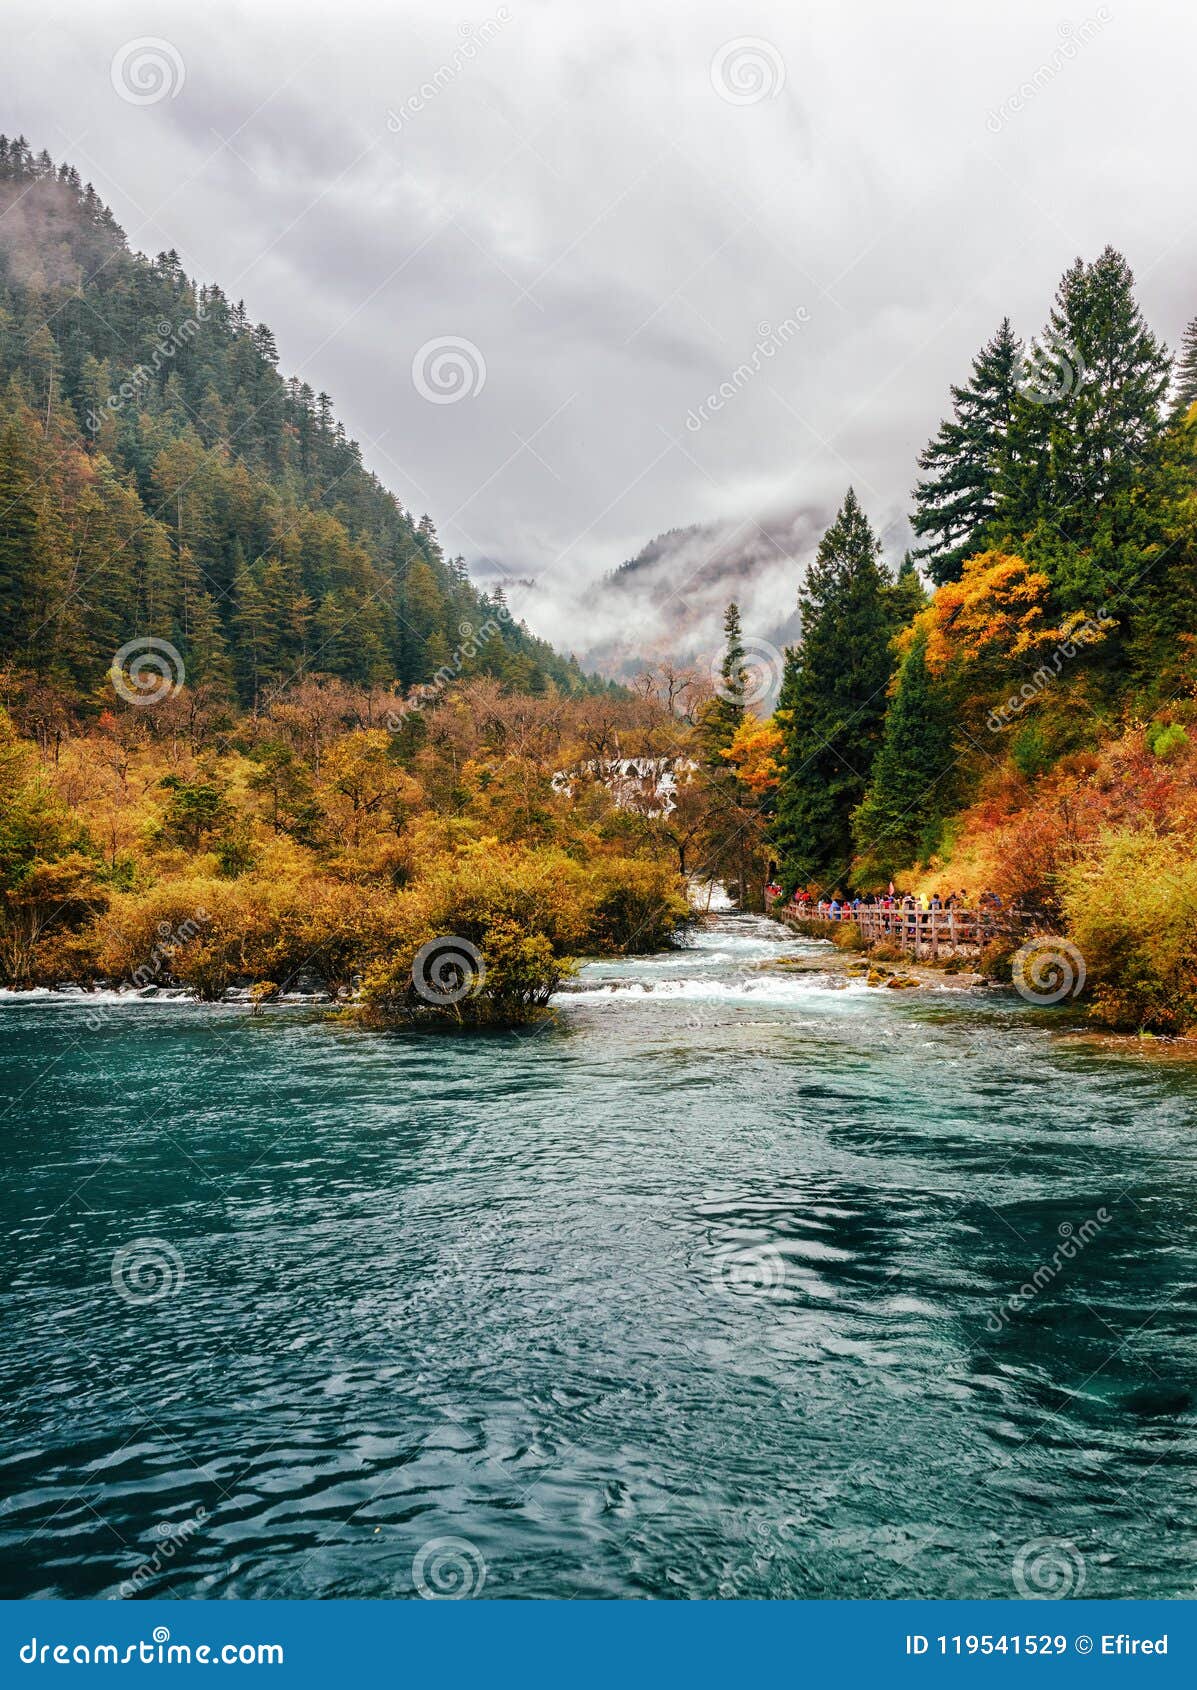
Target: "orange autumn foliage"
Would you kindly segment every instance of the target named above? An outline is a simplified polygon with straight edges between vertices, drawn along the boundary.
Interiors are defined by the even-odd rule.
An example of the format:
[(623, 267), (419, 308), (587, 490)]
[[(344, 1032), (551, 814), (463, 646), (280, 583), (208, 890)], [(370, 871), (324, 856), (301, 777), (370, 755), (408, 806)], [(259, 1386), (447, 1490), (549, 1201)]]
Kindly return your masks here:
[(1014, 661), (1033, 654), (1059, 638), (1059, 631), (1049, 619), (1049, 578), (1018, 557), (992, 550), (967, 560), (960, 580), (942, 586), (915, 623), (927, 631), (927, 664), (933, 674), (942, 674), (954, 660), (968, 664), (991, 659)]
[(784, 736), (772, 719), (763, 720), (751, 715), (746, 715), (737, 730), (730, 745), (723, 755), (732, 765), (741, 783), (757, 796), (763, 796), (776, 790), (780, 782), (782, 770), (779, 759), (784, 745)]
[(1186, 743), (1173, 758), (1153, 750), (1143, 730), (1135, 727), (1097, 751), (1075, 754), (1032, 783), (1007, 765), (989, 779), (980, 797), (960, 814), (954, 829), (949, 863), (933, 863), (915, 889), (929, 893), (965, 887), (996, 890), (1008, 904), (1019, 902), (1051, 912), (1057, 908), (1063, 883), (1098, 850), (1102, 837), (1127, 831), (1187, 844), (1197, 832), (1197, 752)]

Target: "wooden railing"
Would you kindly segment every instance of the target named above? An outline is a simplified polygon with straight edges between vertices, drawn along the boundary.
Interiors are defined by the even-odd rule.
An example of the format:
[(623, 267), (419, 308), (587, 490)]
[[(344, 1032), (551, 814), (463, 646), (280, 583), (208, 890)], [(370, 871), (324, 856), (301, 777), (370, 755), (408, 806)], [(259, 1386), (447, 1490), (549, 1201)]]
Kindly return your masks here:
[(916, 957), (936, 958), (946, 956), (978, 953), (994, 939), (1024, 930), (1033, 919), (1023, 912), (996, 908), (975, 909), (958, 906), (925, 910), (919, 907), (863, 905), (854, 910), (850, 904), (841, 906), (833, 916), (829, 904), (782, 904), (776, 901), (769, 912), (777, 918), (827, 926), (829, 932), (841, 922), (855, 922), (867, 944), (892, 944)]

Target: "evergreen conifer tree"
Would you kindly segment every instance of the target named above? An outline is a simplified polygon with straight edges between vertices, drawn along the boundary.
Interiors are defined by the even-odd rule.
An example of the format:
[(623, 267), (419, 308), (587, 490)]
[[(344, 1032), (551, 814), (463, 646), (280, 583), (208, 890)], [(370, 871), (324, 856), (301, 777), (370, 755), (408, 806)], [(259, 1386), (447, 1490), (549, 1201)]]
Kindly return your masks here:
[(1130, 486), (1162, 435), (1164, 402), (1170, 374), (1169, 354), (1145, 323), (1134, 295), (1134, 277), (1124, 258), (1108, 245), (1096, 261), (1088, 265), (1078, 258), (1061, 279), (1039, 356), (1046, 387), (1024, 384), (1027, 393), (1050, 418), (1051, 470), (1047, 512), (1071, 538), (1082, 539), (1094, 530), (1097, 506)]
[(926, 605), (927, 595), (917, 569), (913, 552), (908, 550), (904, 556), (894, 583), (886, 595), (892, 623), (897, 630), (908, 626)]
[(853, 832), (862, 868), (889, 879), (934, 849), (937, 824), (948, 808), (948, 786), (953, 756), (951, 724), (947, 704), (933, 682), (926, 665), (927, 633), (919, 629), (899, 671), (897, 687), (886, 714), (884, 730), (866, 797), (853, 816)]
[(1197, 316), (1186, 327), (1175, 371), (1175, 386), (1171, 410), (1173, 420), (1183, 419), (1193, 405), (1197, 403)]
[(13, 636), (26, 637), (32, 630), (26, 624), (38, 574), (42, 566), (42, 519), (33, 493), (39, 482), (33, 453), (21, 420), (13, 419), (0, 435), (0, 623), (14, 646), (17, 642)]
[(917, 460), (925, 475), (915, 486), (914, 532), (925, 542), (914, 555), (927, 560), (930, 576), (938, 584), (959, 578), (963, 559), (984, 549), (986, 531), (997, 513), (1000, 486), (1006, 471), (1006, 458), (1021, 350), (1008, 319), (1004, 319), (995, 335), (975, 358), (968, 385), (951, 387), (953, 412)]
[(720, 680), (715, 694), (703, 717), (704, 738), (708, 757), (714, 766), (726, 768), (721, 756), (731, 744), (744, 717), (748, 681), (739, 608), (733, 600), (725, 612), (724, 625), (725, 645), (720, 667)]
[(889, 643), (895, 631), (888, 596), (895, 585), (879, 559), (880, 546), (851, 488), (835, 521), (825, 534), (798, 600), (803, 624), (800, 642), (790, 650), (777, 714), (785, 736), (783, 777), (779, 795), (775, 837), (789, 884), (839, 881), (847, 874), (852, 857), (851, 815), (864, 797), (885, 714), (887, 685), (894, 665)]

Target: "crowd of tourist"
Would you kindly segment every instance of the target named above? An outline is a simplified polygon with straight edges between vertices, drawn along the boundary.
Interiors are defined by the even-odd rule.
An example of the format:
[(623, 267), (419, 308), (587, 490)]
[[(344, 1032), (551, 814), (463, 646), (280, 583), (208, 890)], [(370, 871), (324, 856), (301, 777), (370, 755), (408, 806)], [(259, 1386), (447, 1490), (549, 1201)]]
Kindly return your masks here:
[[(921, 913), (952, 911), (962, 914), (995, 914), (1003, 909), (1003, 901), (998, 894), (987, 888), (974, 901), (967, 888), (945, 893), (924, 893), (900, 892), (891, 884), (885, 893), (868, 893), (848, 898), (838, 890), (829, 897), (821, 897), (800, 888), (786, 906), (792, 913), (814, 919), (853, 921), (858, 919), (862, 910), (882, 912), (882, 927), (889, 931), (891, 916), (896, 927)], [(771, 882), (765, 889), (771, 905), (782, 895), (782, 887)]]

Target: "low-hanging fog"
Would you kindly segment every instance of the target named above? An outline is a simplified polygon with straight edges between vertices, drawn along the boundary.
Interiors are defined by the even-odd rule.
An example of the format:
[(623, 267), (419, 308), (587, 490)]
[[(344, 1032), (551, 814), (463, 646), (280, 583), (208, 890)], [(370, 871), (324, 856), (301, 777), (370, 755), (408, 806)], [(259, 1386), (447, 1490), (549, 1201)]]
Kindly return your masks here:
[[(7, 7), (0, 126), (75, 164), (109, 202), (136, 248), (176, 248), (192, 275), (219, 283), (276, 331), (282, 368), (329, 392), (370, 467), (488, 584), (501, 580), (537, 632), (621, 673), (641, 654), (691, 655), (714, 645), (724, 603), (738, 593), (748, 633), (774, 640), (791, 632), (795, 589), (823, 526), (852, 482), (895, 562), (903, 552), (915, 455), (944, 413), (947, 391), (1006, 312), (1026, 335), (1041, 328), (1061, 270), (1113, 242), (1131, 261), (1149, 321), (1173, 346), (1197, 306), (1197, 224), (1184, 215), (1197, 18), (1181, 3), (1081, 4), (1066, 17), (1025, 0), (986, 12), (945, 3), (858, 6), (513, 0), (460, 13), (428, 0), (392, 7), (276, 0), (212, 13), (177, 0), (61, 4), (15, 0)], [(137, 53), (157, 55), (172, 85), (150, 100), (135, 79)], [(609, 586), (609, 573), (668, 531), (682, 531), (648, 564)]]

